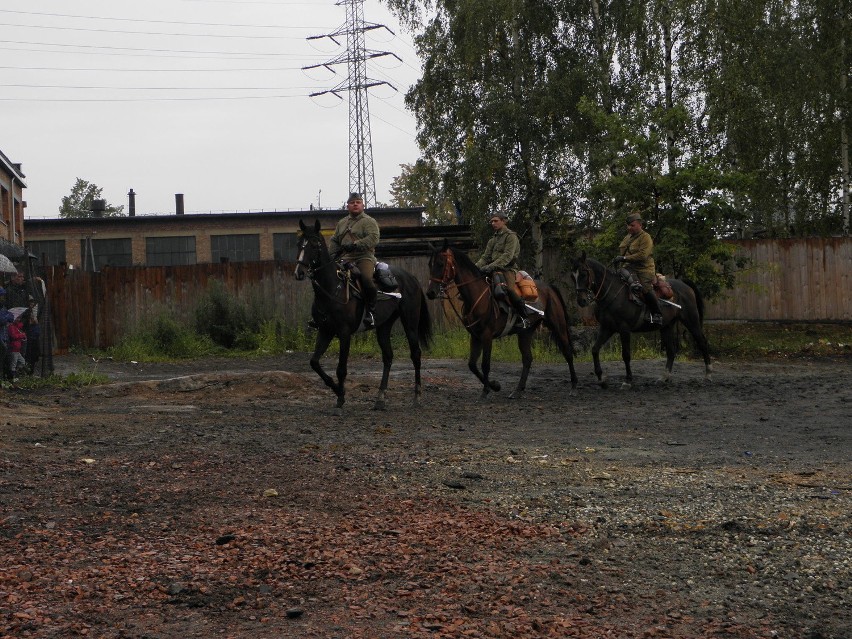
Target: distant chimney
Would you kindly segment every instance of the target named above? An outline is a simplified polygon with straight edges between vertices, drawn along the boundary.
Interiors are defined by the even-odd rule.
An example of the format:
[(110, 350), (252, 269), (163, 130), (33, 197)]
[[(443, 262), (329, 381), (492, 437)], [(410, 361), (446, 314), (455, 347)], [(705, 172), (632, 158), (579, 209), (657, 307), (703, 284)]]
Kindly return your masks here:
[(180, 194), (175, 194), (176, 215), (184, 215), (184, 195), (179, 193)]
[(91, 206), (91, 210), (93, 217), (103, 217), (106, 209), (106, 200), (102, 199), (92, 200)]
[(128, 205), (129, 216), (134, 218), (136, 211), (135, 202), (135, 198), (136, 194), (132, 188), (128, 193), (129, 207)]

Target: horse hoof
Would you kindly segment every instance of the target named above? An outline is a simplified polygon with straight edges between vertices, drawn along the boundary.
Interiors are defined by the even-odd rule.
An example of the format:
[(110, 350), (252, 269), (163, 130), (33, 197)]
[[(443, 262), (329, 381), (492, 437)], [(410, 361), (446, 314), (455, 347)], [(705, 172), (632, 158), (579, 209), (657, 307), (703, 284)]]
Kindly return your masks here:
[(515, 400), (516, 399), (522, 399), (524, 395), (524, 391), (516, 391), (518, 390), (514, 391), (509, 395), (509, 399)]
[(332, 411), (332, 415), (339, 417), (343, 416), (343, 408), (339, 406), (336, 406)]
[(489, 381), (489, 385), (490, 389), (498, 393), (501, 389), (501, 384), (497, 381)]
[(481, 395), (479, 397), (478, 401), (482, 403), (490, 401), (491, 397), (490, 393), (486, 391), (483, 391)]
[(376, 401), (373, 407), (373, 410), (380, 411), (385, 411), (386, 409), (386, 405), (385, 401), (381, 400), (377, 401)]
[(629, 390), (632, 388), (632, 384), (628, 382), (623, 382), (621, 386), (621, 390)]

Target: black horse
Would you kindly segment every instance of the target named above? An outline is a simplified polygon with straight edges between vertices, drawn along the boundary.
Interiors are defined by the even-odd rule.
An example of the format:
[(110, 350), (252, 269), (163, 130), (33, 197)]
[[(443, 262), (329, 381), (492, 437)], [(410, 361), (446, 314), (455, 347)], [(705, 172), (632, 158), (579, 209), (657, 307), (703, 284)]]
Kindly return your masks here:
[(693, 337), (705, 363), (705, 376), (709, 381), (712, 371), (708, 343), (702, 329), (704, 310), (704, 301), (696, 286), (687, 280), (667, 279), (674, 292), (673, 304), (661, 303), (663, 314), (663, 324), (651, 324), (648, 319), (648, 310), (644, 304), (639, 305), (631, 299), (630, 288), (623, 280), (619, 274), (593, 259), (587, 258), (585, 252), (580, 257), (573, 260), (572, 266), (579, 306), (584, 307), (596, 302), (595, 315), (600, 327), (596, 341), (592, 348), (594, 370), (601, 385), (606, 385), (599, 359), (600, 350), (613, 334), (618, 333), (621, 339), (621, 351), (626, 370), (625, 388), (632, 384), (631, 357), (631, 333), (660, 330), (666, 353), (666, 371), (663, 379), (667, 382), (670, 377), (676, 352), (675, 324), (680, 321)]
[[(312, 306), (312, 317), (318, 328), (314, 351), (310, 361), (311, 366), (337, 396), (336, 408), (341, 412), (345, 401), (345, 382), (352, 335), (363, 328), (362, 321), (365, 309), (364, 301), (355, 288), (352, 275), (336, 257), (330, 254), (318, 220), (313, 227), (307, 226), (300, 220), (301, 237), (298, 244), (296, 279), (302, 280), (307, 276), (311, 281), (314, 291), (314, 302)], [(385, 398), (393, 356), (391, 330), (396, 320), (400, 319), (405, 332), (415, 373), (414, 404), (418, 406), (421, 394), (421, 346), (428, 346), (432, 337), (432, 325), (425, 297), (416, 278), (401, 268), (391, 268), (399, 286), (396, 294), (380, 294), (375, 313), (375, 331), (382, 354), (383, 373), (374, 409), (385, 409)], [(321, 358), (335, 337), (339, 339), (339, 354), (335, 380), (325, 372), (320, 363)]]
[[(463, 251), (451, 248), (446, 241), (442, 248), (431, 247), (430, 270), (430, 284), (426, 295), (431, 299), (446, 295), (447, 287), (454, 283), (461, 301), (461, 312), (453, 306), (470, 336), (470, 350), (468, 367), (483, 384), (481, 399), (486, 399), (491, 390), (500, 391), (500, 383), (489, 378), (492, 346), (493, 340), (511, 334), (517, 335), (518, 344), (522, 357), (522, 372), (516, 388), (510, 397), (515, 398), (523, 394), (533, 359), (531, 346), (535, 330), (543, 323), (548, 327), (560, 351), (569, 365), (572, 389), (576, 388), (578, 380), (573, 363), (573, 345), (571, 340), (565, 303), (559, 291), (554, 287), (538, 284), (540, 308), (539, 313), (532, 313), (528, 327), (524, 328), (513, 325), (513, 313), (502, 307), (493, 297), (490, 283), (469, 257)], [(477, 365), (481, 354), (481, 371)]]

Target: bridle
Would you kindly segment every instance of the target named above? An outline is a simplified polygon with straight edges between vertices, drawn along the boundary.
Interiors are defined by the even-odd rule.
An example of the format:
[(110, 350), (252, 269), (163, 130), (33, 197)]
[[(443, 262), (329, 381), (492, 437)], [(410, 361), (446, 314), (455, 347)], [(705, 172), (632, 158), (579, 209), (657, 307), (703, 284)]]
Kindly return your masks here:
[(578, 267), (577, 272), (581, 270), (585, 273), (586, 277), (587, 286), (582, 288), (579, 284), (580, 278), (575, 272), (574, 276), (576, 293), (579, 300), (581, 295), (585, 296), (589, 304), (596, 302), (600, 303), (600, 301), (609, 291), (612, 285), (611, 282), (605, 293), (601, 294), (606, 278), (602, 277), (596, 291), (592, 292), (596, 285), (596, 281), (593, 270), (586, 261), (583, 261), (581, 266)]
[[(452, 299), (446, 292), (450, 283), (454, 282), (458, 291), (462, 287), (483, 278), (482, 276), (474, 276), (469, 280), (462, 282), (455, 281), (458, 275), (455, 258), (452, 250), (448, 248), (439, 252), (444, 258), (444, 265), (442, 274), (440, 278), (434, 277), (430, 277), (430, 282), (438, 284), (440, 293), (438, 297), (448, 300), (453, 311), (466, 328), (470, 328), (481, 320), (476, 320), (470, 323), (465, 321)], [(467, 315), (469, 318), (473, 311), (479, 303), (490, 291), (490, 285), (487, 285), (477, 299), (473, 302)]]
[[(338, 303), (343, 304), (348, 303), (348, 287), (346, 287), (347, 294), (342, 301), (335, 294), (343, 288), (343, 284), (346, 278), (345, 274), (336, 260), (332, 258), (328, 262), (322, 263), (322, 251), (320, 245), (320, 240), (313, 238), (309, 238), (303, 237), (299, 245), (299, 249), (297, 261), (297, 268), (304, 267), (314, 289), (315, 293), (320, 293), (329, 299)], [(330, 292), (318, 284), (316, 280), (317, 274), (324, 269), (330, 267), (335, 267), (337, 276), (340, 281), (334, 291)], [(311, 254), (311, 258), (308, 262), (304, 260), (305, 250), (309, 245), (312, 249)]]

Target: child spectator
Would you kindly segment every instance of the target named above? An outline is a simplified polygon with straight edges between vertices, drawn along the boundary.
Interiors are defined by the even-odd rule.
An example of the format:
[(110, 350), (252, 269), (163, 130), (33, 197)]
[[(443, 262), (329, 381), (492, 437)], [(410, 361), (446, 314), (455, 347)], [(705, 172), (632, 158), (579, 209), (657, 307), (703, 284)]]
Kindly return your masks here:
[(22, 318), (20, 316), (8, 325), (9, 351), (9, 367), (13, 381), (18, 375), (20, 371), (26, 370), (26, 362), (22, 354), (22, 351), (27, 341), (27, 337), (25, 332)]

